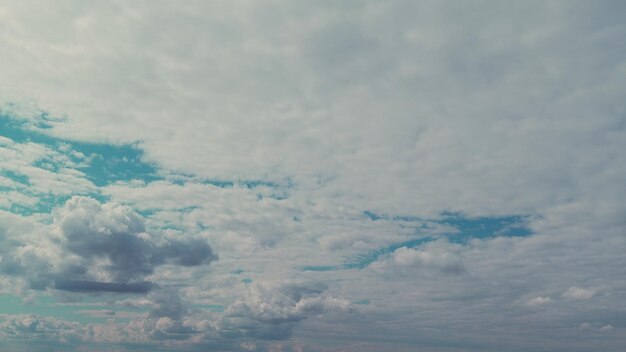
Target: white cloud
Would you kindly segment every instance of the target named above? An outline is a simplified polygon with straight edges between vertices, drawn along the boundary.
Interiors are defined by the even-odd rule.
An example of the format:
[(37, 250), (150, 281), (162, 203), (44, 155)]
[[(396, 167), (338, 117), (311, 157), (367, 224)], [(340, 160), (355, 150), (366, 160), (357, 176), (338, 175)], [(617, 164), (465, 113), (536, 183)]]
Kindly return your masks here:
[[(54, 133), (85, 139), (142, 140), (149, 157), (165, 166), (215, 178), (281, 179), (290, 176), (307, 192), (317, 187), (316, 197), (333, 197), (343, 205), (358, 199), (374, 209), (397, 213), (427, 213), (449, 208), (476, 214), (527, 212), (550, 207), (573, 197), (591, 201), (601, 184), (615, 184), (621, 163), (601, 162), (606, 172), (593, 172), (596, 162), (619, 158), (624, 130), (605, 126), (619, 126), (620, 114), (610, 108), (619, 102), (622, 72), (620, 54), (596, 49), (614, 44), (622, 30), (608, 5), (593, 10), (608, 16), (584, 29), (577, 25), (590, 11), (585, 4), (532, 4), (494, 8), (496, 15), (469, 22), (462, 16), (464, 5), (369, 3), (327, 7), (279, 2), (264, 6), (241, 2), (168, 6), (167, 2), (147, 7), (139, 3), (115, 3), (90, 7), (70, 6), (41, 6), (35, 14), (23, 5), (10, 10), (15, 21), (6, 24), (4, 65), (7, 80), (25, 83), (3, 88), (7, 94), (25, 99), (37, 96), (41, 106), (68, 116), (67, 122), (55, 124)], [(545, 19), (565, 12), (569, 15), (557, 24)], [(62, 78), (65, 90), (56, 89)], [(605, 62), (601, 69), (593, 62)]]
[(614, 330), (614, 327), (610, 325), (606, 325), (599, 329), (603, 332), (610, 332)]
[(398, 248), (391, 254), (389, 258), (385, 258), (371, 264), (369, 267), (376, 271), (390, 271), (410, 273), (426, 272), (430, 270), (434, 270), (441, 273), (454, 274), (460, 274), (467, 273), (461, 258), (458, 254), (459, 247), (442, 240), (424, 245), (422, 249), (415, 249), (404, 247)]
[(588, 288), (570, 287), (569, 289), (565, 291), (562, 295), (564, 298), (576, 300), (588, 300), (590, 299), (596, 294), (597, 290), (592, 288)]
[(4, 174), (11, 173), (19, 177), (19, 180), (4, 176), (0, 176), (0, 186), (7, 187), (8, 191), (3, 191), (3, 197), (0, 201), (0, 206), (9, 210), (14, 204), (26, 210), (36, 209), (39, 204), (45, 205), (45, 199), (52, 197), (63, 197), (75, 194), (84, 194), (96, 192), (96, 187), (78, 168), (86, 163), (85, 155), (75, 155), (75, 160), (66, 155), (66, 153), (77, 153), (70, 149), (62, 150), (29, 141), (22, 143), (6, 143), (0, 146), (0, 168)]

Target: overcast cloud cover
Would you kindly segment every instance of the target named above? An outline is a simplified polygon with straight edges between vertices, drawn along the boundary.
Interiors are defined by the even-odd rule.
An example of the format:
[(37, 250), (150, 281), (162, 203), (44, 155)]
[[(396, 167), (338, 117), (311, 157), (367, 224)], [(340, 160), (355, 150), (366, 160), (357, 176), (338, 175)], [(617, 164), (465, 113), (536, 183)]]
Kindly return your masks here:
[(288, 351), (623, 351), (626, 339), (626, 5), (621, 1), (177, 1), (0, 1), (0, 348), (4, 351)]

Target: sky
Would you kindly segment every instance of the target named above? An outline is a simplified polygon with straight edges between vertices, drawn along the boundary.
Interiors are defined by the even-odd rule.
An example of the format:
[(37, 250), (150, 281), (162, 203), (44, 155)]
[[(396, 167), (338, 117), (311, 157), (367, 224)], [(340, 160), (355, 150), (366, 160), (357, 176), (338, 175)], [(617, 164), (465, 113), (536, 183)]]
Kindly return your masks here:
[(624, 351), (626, 331), (626, 5), (623, 1), (266, 1), (0, 1), (0, 350), (5, 351), (91, 351), (428, 352)]

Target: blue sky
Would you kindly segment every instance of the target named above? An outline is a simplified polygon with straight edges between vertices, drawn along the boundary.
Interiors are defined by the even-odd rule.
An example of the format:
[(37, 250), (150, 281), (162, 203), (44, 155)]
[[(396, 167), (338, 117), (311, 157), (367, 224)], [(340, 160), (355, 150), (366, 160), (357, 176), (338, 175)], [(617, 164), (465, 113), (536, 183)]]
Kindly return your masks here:
[(624, 4), (617, 2), (552, 1), (523, 3), (406, 1), (325, 3), (301, 1), (249, 2), (116, 2), (89, 4), (66, 0), (53, 3), (0, 3), (0, 75), (6, 83), (0, 86), (0, 349), (8, 351), (447, 351), (621, 351), (626, 342), (626, 258), (626, 185), (625, 35)]

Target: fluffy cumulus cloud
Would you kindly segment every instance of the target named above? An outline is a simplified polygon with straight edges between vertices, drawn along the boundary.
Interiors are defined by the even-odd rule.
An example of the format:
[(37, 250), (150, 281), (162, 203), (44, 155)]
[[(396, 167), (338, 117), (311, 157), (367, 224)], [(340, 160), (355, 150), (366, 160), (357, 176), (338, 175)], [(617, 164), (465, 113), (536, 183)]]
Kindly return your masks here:
[(62, 207), (55, 211), (53, 224), (43, 228), (22, 243), (16, 243), (14, 248), (2, 256), (1, 266), (4, 274), (13, 275), (26, 278), (32, 289), (44, 289), (52, 287), (58, 290), (78, 292), (131, 292), (144, 293), (150, 291), (155, 284), (146, 280), (154, 271), (156, 267), (163, 265), (173, 265), (189, 267), (207, 264), (217, 258), (206, 240), (200, 238), (173, 236), (166, 233), (150, 234), (147, 230), (143, 218), (129, 208), (112, 203), (102, 204), (92, 198), (76, 196), (72, 198)]
[(264, 339), (285, 339), (291, 335), (294, 323), (309, 317), (329, 313), (345, 312), (351, 309), (351, 303), (344, 299), (319, 296), (326, 288), (320, 284), (287, 283), (267, 282), (262, 284), (253, 284), (250, 288), (248, 294), (241, 300), (237, 300), (227, 307), (224, 315), (218, 323), (218, 328), (221, 334), (228, 335), (240, 335), (250, 337), (258, 337)]
[(625, 5), (617, 1), (440, 2), (434, 1), (251, 2), (247, 1), (116, 1), (87, 4), (72, 0), (49, 3), (0, 1), (0, 185), (0, 350), (81, 350), (86, 342), (95, 351), (155, 350), (282, 351), (529, 351), (621, 351), (626, 343), (623, 302), (626, 291), (626, 202), (626, 131), (624, 98), (626, 77)]

